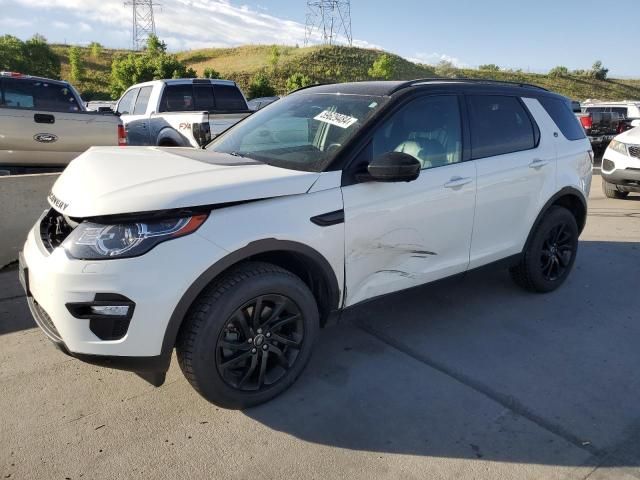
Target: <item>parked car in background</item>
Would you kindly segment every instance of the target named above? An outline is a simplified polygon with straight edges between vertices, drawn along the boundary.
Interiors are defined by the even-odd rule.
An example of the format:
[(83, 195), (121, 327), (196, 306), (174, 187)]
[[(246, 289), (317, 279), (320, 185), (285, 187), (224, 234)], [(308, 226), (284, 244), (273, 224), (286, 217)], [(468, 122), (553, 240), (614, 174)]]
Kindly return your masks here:
[(630, 127), (636, 127), (640, 126), (640, 102), (636, 101), (623, 101), (619, 102), (606, 102), (588, 103), (583, 106), (583, 110), (589, 113), (593, 112), (616, 113), (622, 116), (623, 119), (628, 123)]
[(90, 101), (86, 102), (85, 106), (88, 111), (109, 112), (114, 112), (117, 101), (104, 101)]
[(571, 103), (572, 109), (577, 119), (579, 120), (585, 131), (594, 151), (602, 151), (615, 136), (625, 130), (624, 122), (624, 118), (620, 113), (614, 112), (607, 112), (598, 110), (586, 111), (584, 107), (581, 107), (579, 102), (573, 101)]
[(130, 145), (182, 146), (201, 147), (207, 144), (213, 138), (247, 116), (252, 113), (243, 94), (235, 82), (224, 80), (196, 79), (177, 79), (173, 80), (159, 80), (142, 83), (130, 87), (117, 102), (116, 111), (124, 123)]
[(23, 75), (15, 72), (0, 72), (0, 168), (4, 170), (16, 167), (58, 167), (67, 165), (71, 160), (92, 146), (114, 146), (126, 144), (126, 135), (121, 121), (116, 115), (87, 112), (76, 90), (67, 82)]
[(636, 127), (619, 135), (612, 140), (604, 153), (601, 170), (602, 182), (604, 192), (607, 197), (612, 198), (626, 198), (630, 192), (640, 192), (640, 127)]
[(280, 99), (277, 95), (273, 97), (261, 97), (252, 99), (248, 101), (248, 106), (250, 110), (256, 111)]
[(294, 93), (255, 113), (201, 150), (182, 148), (92, 149), (70, 165), (53, 186), (46, 211), (28, 235), (20, 260), (19, 273), (34, 320), (64, 352), (86, 361), (139, 372), (156, 386), (163, 383), (175, 347), (180, 368), (193, 387), (208, 400), (226, 408), (245, 408), (270, 400), (293, 384), (309, 360), (320, 329), (344, 309), (377, 297), (432, 282), (496, 262), (509, 267), (514, 283), (532, 292), (552, 292), (568, 278), (578, 252), (578, 239), (586, 220), (593, 161), (591, 148), (566, 99), (539, 87), (495, 82), (448, 79), (337, 84), (311, 87)]

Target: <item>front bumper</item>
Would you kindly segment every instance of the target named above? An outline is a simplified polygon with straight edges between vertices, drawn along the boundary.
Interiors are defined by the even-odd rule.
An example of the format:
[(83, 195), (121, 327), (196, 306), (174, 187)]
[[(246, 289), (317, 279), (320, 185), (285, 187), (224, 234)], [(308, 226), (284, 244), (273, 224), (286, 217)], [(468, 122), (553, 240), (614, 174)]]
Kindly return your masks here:
[[(187, 288), (215, 259), (207, 260), (209, 256), (223, 256), (224, 251), (196, 234), (173, 240), (159, 245), (143, 256), (127, 259), (88, 261), (70, 259), (61, 246), (48, 253), (39, 237), (39, 221), (29, 234), (19, 261), (19, 276), (27, 297), (29, 308), (37, 324), (49, 339), (65, 353), (89, 363), (140, 373), (154, 384), (160, 382), (169, 366), (172, 350), (163, 350), (164, 335), (173, 311)], [(98, 295), (124, 295), (136, 304), (125, 334), (116, 340), (104, 340), (98, 337), (90, 325), (91, 320), (73, 315), (67, 305), (93, 302)]]
[(640, 159), (620, 153), (611, 149), (607, 149), (603, 157), (603, 161), (601, 171), (601, 177), (609, 183), (623, 187), (628, 190), (640, 191)]

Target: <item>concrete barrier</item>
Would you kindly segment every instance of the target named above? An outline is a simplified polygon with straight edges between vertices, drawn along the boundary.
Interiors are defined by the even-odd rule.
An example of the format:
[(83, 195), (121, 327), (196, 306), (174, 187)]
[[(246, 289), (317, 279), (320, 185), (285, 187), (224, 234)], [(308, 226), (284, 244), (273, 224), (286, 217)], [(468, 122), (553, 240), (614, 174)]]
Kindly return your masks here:
[(6, 176), (0, 176), (0, 268), (16, 260), (26, 238), (28, 232), (39, 216), (47, 206), (47, 195), (59, 175), (58, 173)]

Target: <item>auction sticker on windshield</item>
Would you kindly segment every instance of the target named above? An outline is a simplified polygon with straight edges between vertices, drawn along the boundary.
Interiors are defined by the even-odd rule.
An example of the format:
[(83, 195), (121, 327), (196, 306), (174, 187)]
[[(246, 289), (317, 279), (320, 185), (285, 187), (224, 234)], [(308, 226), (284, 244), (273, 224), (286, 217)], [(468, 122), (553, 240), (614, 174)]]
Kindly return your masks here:
[(349, 127), (358, 121), (358, 119), (353, 117), (335, 112), (329, 110), (325, 110), (315, 117), (314, 119), (322, 122), (337, 126), (341, 128), (345, 129)]

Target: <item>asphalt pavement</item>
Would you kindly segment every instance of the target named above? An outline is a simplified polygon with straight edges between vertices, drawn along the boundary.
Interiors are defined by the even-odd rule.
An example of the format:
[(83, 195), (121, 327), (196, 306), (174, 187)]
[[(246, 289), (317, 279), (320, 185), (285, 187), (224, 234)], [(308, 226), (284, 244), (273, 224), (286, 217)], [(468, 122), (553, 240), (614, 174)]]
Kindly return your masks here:
[(17, 282), (15, 269), (0, 271), (0, 478), (49, 479), (211, 478), (296, 479), (640, 479), (640, 336), (638, 278), (640, 263), (640, 194), (625, 200), (605, 199), (595, 176), (587, 227), (581, 238), (575, 270), (562, 288), (549, 295), (528, 294), (514, 286), (505, 270), (478, 271), (450, 281), (405, 292), (351, 309), (337, 326), (322, 330), (314, 357), (298, 382), (282, 396), (263, 406), (244, 411), (226, 411), (209, 404), (188, 386), (174, 360), (165, 386), (155, 389), (134, 375), (83, 364), (58, 352), (34, 325)]

